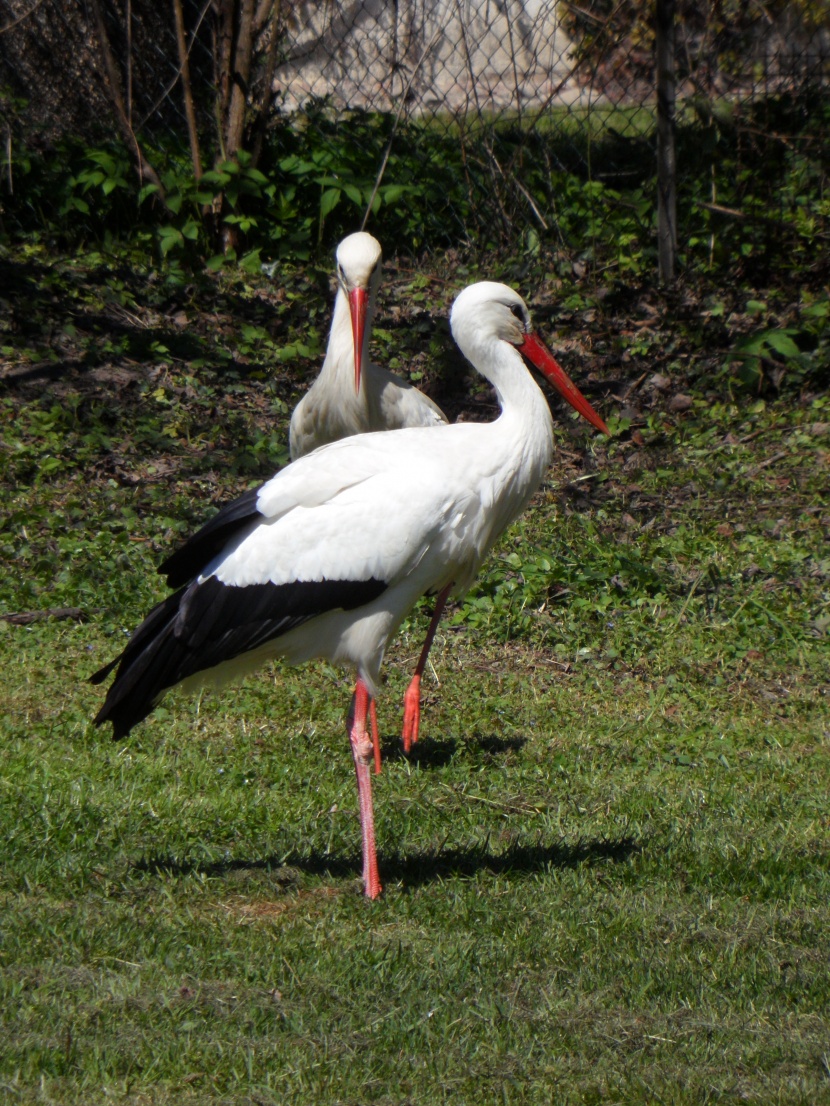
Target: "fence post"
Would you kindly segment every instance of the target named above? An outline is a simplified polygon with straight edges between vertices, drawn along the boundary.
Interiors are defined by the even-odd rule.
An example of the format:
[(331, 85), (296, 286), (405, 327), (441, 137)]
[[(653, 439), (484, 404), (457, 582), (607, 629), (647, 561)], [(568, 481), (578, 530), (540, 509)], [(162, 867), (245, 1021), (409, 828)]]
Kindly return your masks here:
[(657, 90), (657, 160), (658, 182), (658, 275), (660, 283), (667, 284), (674, 280), (677, 244), (676, 215), (675, 107), (675, 0), (656, 0), (656, 68)]

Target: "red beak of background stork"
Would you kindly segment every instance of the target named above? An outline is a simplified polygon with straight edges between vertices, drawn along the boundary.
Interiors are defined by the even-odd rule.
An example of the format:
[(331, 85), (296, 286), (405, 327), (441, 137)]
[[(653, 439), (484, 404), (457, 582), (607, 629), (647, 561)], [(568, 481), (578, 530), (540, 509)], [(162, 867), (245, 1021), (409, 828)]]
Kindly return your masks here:
[(605, 422), (575, 385), (541, 341), (534, 334), (529, 333), (517, 348), (536, 367), (571, 406), (601, 432), (608, 435), (609, 431)]
[(354, 347), (355, 390), (359, 394), (360, 387), (366, 315), (368, 303), (368, 292), (365, 288), (355, 287), (349, 293), (349, 301)]

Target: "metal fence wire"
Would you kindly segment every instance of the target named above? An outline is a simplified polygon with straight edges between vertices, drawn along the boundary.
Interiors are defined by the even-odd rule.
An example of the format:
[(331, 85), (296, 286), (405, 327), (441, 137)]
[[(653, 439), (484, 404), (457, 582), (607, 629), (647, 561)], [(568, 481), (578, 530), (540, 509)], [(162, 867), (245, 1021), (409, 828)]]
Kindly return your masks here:
[[(653, 172), (656, 107), (653, 6), (637, 0), (354, 0), (261, 0), (260, 60), (275, 46), (270, 68), (263, 61), (250, 75), (246, 94), (260, 97), (268, 79), (269, 125), (274, 129), (307, 126), (310, 113), (327, 121), (321, 136), (337, 148), (339, 129), (351, 126), (357, 113), (378, 113), (393, 120), (412, 154), (424, 140), (424, 173), (429, 172), (427, 138), (439, 134), (461, 147), (467, 159), (467, 204), (440, 213), (448, 222), (447, 240), (497, 227), (509, 238), (518, 220), (545, 228), (556, 225), (556, 190), (527, 189), (518, 170), (524, 150), (544, 159), (552, 173), (561, 167), (620, 190)], [(0, 0), (0, 108), (7, 140), (45, 149), (64, 135), (96, 137), (112, 123), (111, 91), (99, 41), (103, 19), (131, 128), (158, 141), (186, 141), (187, 130), (175, 20), (176, 7), (181, 11), (200, 127), (210, 129), (211, 91), (216, 85), (216, 12), (225, 0)], [(830, 6), (826, 0), (771, 0), (765, 5), (726, 0), (687, 1), (676, 8), (677, 123), (687, 131), (687, 151), (705, 142), (727, 114), (740, 176), (742, 150), (747, 173), (760, 173), (758, 150), (763, 143), (826, 150), (826, 136), (791, 123), (795, 117), (761, 107), (774, 101), (825, 98), (830, 74)], [(499, 137), (509, 133), (513, 145), (510, 166), (499, 160)], [(688, 165), (680, 142), (677, 170), (680, 187)], [(374, 163), (365, 167), (370, 178), (380, 166)]]

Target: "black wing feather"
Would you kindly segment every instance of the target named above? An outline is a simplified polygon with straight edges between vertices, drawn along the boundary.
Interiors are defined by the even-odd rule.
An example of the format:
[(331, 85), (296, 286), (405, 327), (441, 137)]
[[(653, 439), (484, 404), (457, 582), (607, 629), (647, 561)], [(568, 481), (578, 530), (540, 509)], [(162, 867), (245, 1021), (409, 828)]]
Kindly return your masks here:
[(220, 509), (217, 514), (206, 523), (158, 567), (159, 574), (166, 575), (168, 586), (175, 588), (183, 586), (202, 572), (207, 566), (225, 547), (231, 537), (245, 529), (250, 523), (263, 517), (257, 507), (257, 502), (260, 488), (254, 488)]
[(112, 722), (114, 739), (122, 738), (153, 709), (165, 691), (193, 675), (239, 657), (311, 619), (332, 610), (352, 610), (373, 601), (389, 586), (374, 578), (361, 581), (313, 581), (279, 584), (266, 583), (233, 588), (212, 577), (180, 589), (154, 608), (137, 629), (121, 656), (91, 676), (92, 682), (101, 683), (117, 664), (117, 673), (94, 723)]

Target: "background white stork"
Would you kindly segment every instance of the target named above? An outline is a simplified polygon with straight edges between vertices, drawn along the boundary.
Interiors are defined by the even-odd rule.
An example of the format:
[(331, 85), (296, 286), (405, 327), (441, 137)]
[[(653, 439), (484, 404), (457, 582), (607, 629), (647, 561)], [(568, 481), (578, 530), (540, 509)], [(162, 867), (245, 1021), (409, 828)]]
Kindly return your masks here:
[[(292, 414), (288, 436), (292, 461), (323, 445), (357, 434), (414, 427), (442, 425), (448, 421), (440, 408), (417, 388), (369, 360), (368, 349), (381, 273), (382, 247), (370, 233), (360, 231), (343, 238), (336, 251), (337, 292), (328, 344), (321, 372)], [(438, 598), (418, 664), (404, 698), (403, 743), (407, 754), (418, 735), (420, 716), (420, 684), (431, 644), (447, 597), (445, 593)], [(380, 752), (374, 697), (369, 704), (376, 773), (380, 771)]]
[(523, 353), (573, 406), (603, 432), (605, 424), (534, 335), (522, 297), (505, 285), (486, 282), (467, 287), (456, 299), (451, 316), (452, 333), (465, 356), (495, 386), (502, 415), (492, 424), (458, 424), (355, 436), (321, 448), (282, 470), (265, 484), (224, 509), (160, 567), (177, 590), (148, 614), (121, 655), (91, 678), (100, 683), (117, 665), (117, 673), (95, 722), (112, 721), (115, 738), (122, 737), (151, 711), (168, 688), (226, 680), (277, 656), (294, 665), (318, 656), (354, 667), (358, 677), (347, 724), (357, 779), (363, 843), (363, 876), (366, 895), (374, 899), (381, 891), (376, 855), (369, 767), (373, 750), (366, 729), (369, 696), (374, 696), (384, 652), (399, 624), (421, 595), (449, 590), (461, 595), (471, 584), (485, 554), (530, 500), (550, 461), (553, 448), (552, 421), (547, 402), (522, 361)]
[(336, 251), (337, 287), (333, 316), (325, 358), (319, 376), (292, 413), (289, 435), (290, 454), (293, 461), (325, 444), (350, 436), (369, 432), (445, 424), (447, 420), (440, 408), (417, 388), (369, 360), (368, 347), (381, 272), (382, 252), (380, 244), (372, 235), (362, 231), (350, 235), (341, 241)]

